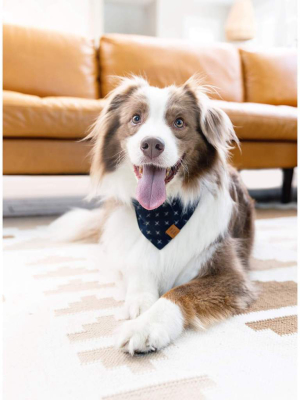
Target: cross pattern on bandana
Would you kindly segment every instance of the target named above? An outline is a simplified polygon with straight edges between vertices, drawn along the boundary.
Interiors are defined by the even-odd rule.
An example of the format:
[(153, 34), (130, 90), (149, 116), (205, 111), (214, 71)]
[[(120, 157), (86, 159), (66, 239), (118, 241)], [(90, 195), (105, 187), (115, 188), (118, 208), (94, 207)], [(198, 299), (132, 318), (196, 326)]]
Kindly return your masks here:
[(163, 203), (159, 208), (152, 210), (146, 210), (135, 200), (132, 201), (136, 214), (137, 221), (139, 228), (142, 233), (157, 249), (161, 250), (173, 239), (178, 235), (184, 226), (192, 216), (198, 204), (198, 202), (189, 208), (183, 209), (182, 202), (178, 199), (174, 199), (171, 203), (167, 202)]

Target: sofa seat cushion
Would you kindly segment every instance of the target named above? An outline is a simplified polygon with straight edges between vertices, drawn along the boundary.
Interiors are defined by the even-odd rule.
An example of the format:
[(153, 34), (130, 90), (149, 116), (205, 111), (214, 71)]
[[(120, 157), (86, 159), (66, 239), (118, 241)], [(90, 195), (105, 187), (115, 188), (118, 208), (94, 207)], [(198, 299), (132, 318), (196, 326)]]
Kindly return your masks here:
[(271, 141), (297, 141), (297, 108), (289, 106), (277, 106), (253, 103), (241, 103), (213, 100), (214, 105), (224, 110), (230, 118), (234, 126), (236, 133), (240, 140)]
[(99, 115), (105, 103), (103, 99), (96, 100), (70, 97), (48, 97), (42, 98), (37, 96), (21, 94), (21, 93), (9, 91), (3, 91), (3, 131), (4, 137), (24, 137), (78, 139), (85, 137), (89, 128)]

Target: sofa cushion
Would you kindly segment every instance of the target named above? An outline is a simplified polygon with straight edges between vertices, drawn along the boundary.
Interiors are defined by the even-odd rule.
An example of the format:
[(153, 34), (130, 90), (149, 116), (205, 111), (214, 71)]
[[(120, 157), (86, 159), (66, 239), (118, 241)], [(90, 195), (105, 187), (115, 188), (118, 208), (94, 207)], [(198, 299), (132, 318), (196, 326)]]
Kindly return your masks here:
[(83, 138), (91, 125), (96, 119), (103, 107), (105, 100), (101, 99), (97, 100), (67, 97), (47, 97), (43, 98), (36, 96), (23, 94), (10, 91), (3, 91), (3, 131), (4, 137), (19, 137), (74, 138)]
[(99, 97), (98, 76), (97, 53), (92, 40), (68, 34), (32, 28), (10, 25), (4, 25), (3, 30), (3, 89), (41, 96), (69, 96), (95, 99)]
[(111, 34), (102, 36), (100, 43), (100, 49), (101, 95), (105, 96), (113, 87), (113, 80), (108, 78), (113, 75), (126, 76), (133, 74), (145, 76), (153, 86), (163, 87), (174, 84), (182, 84), (194, 74), (198, 73), (203, 76), (203, 83), (215, 86), (220, 95), (215, 94), (215, 98), (221, 98), (227, 101), (243, 101), (243, 84), (241, 63), (238, 49), (226, 43), (206, 46), (195, 45), (184, 41), (132, 35)]
[(284, 105), (297, 106), (297, 51), (293, 49), (275, 49), (262, 52), (253, 52), (240, 50), (243, 64), (245, 85), (245, 99), (249, 102), (262, 103), (276, 105)]
[(275, 141), (297, 141), (297, 108), (288, 106), (276, 106), (264, 104), (248, 103), (238, 103), (213, 100), (214, 105), (224, 110), (230, 118), (235, 128), (236, 133), (240, 140)]

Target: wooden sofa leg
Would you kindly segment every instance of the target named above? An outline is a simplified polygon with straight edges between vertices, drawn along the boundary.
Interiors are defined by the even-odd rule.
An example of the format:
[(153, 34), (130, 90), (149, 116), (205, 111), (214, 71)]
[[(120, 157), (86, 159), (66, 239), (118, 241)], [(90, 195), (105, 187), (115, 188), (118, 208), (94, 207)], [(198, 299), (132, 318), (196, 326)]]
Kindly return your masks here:
[(281, 198), (281, 202), (285, 204), (291, 202), (292, 198), (292, 182), (294, 169), (293, 168), (289, 168), (287, 169), (283, 169), (283, 181)]

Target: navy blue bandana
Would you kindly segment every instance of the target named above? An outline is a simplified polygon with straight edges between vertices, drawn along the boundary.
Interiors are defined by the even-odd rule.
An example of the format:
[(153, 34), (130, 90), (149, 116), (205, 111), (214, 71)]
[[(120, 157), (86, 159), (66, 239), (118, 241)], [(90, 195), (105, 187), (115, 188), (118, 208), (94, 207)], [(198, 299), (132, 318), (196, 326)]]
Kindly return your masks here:
[(166, 202), (158, 208), (150, 211), (145, 209), (135, 200), (132, 201), (135, 209), (138, 224), (141, 232), (152, 244), (160, 250), (164, 248), (168, 243), (178, 235), (180, 231), (192, 216), (197, 206), (199, 201), (191, 207), (183, 211), (183, 207), (181, 201), (178, 199), (174, 199), (171, 204)]

